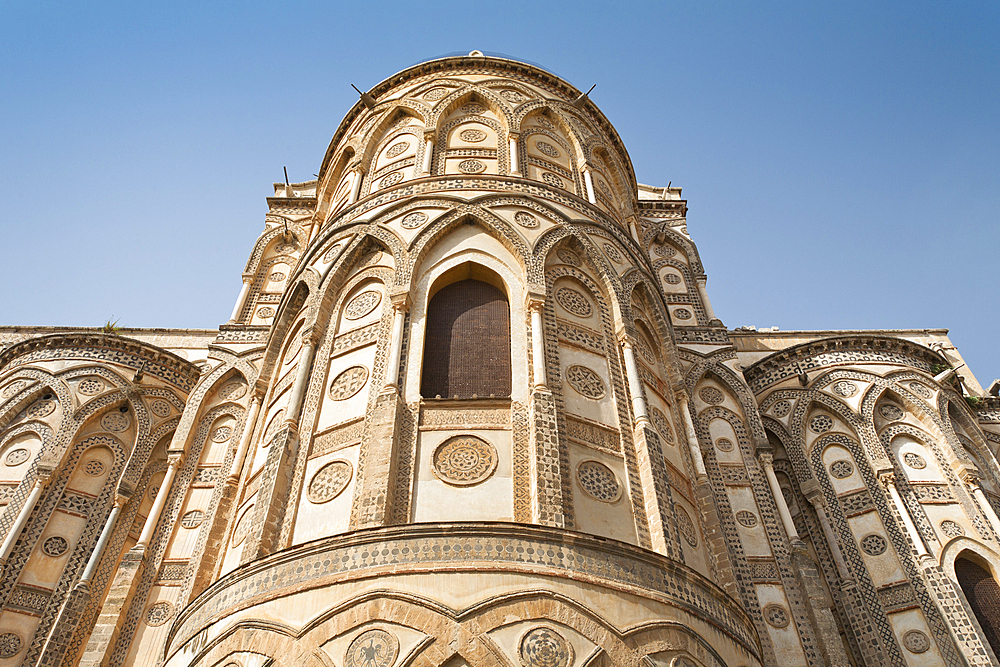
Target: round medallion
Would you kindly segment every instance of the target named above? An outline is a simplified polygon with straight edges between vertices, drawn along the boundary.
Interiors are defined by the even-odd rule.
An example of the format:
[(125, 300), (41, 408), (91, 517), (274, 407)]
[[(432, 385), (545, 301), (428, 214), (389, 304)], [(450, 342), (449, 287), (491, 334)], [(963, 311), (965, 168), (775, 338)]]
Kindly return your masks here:
[(220, 397), (226, 400), (237, 400), (243, 397), (247, 391), (247, 384), (238, 380), (225, 383), (220, 389), (219, 392)]
[(292, 253), (297, 250), (297, 246), (295, 242), (288, 242), (279, 244), (275, 248), (275, 252), (279, 254), (288, 254)]
[(593, 460), (581, 462), (577, 468), (577, 478), (580, 485), (587, 494), (599, 501), (607, 503), (613, 503), (621, 497), (622, 488), (614, 472), (604, 464)]
[(877, 556), (885, 553), (887, 547), (887, 543), (884, 537), (876, 533), (872, 533), (860, 539), (860, 545), (863, 552), (871, 556)]
[(17, 380), (5, 386), (2, 392), (2, 398), (8, 398), (12, 396), (28, 385), (28, 382), (24, 380)]
[(349, 320), (357, 320), (371, 313), (381, 301), (382, 296), (379, 291), (371, 290), (367, 290), (355, 296), (349, 301), (344, 310), (345, 317)]
[(270, 274), (269, 279), (274, 282), (283, 282), (286, 278), (286, 273), (276, 271)]
[(809, 428), (814, 432), (818, 434), (824, 433), (828, 431), (832, 428), (833, 424), (832, 418), (826, 415), (817, 415), (809, 422)]
[(155, 500), (159, 490), (159, 485), (153, 485), (149, 487), (147, 494), (150, 500)]
[(720, 438), (714, 443), (717, 449), (722, 452), (732, 452), (735, 447), (734, 443), (728, 438)]
[(232, 437), (233, 431), (232, 427), (227, 425), (216, 428), (212, 433), (211, 437), (213, 441), (219, 443), (227, 441)]
[(322, 258), (322, 262), (329, 263), (333, 261), (338, 255), (342, 249), (342, 245), (338, 243), (330, 247), (324, 254)]
[(476, 174), (485, 171), (486, 165), (478, 160), (471, 159), (465, 160), (459, 163), (458, 167), (461, 172), (468, 174)]
[(85, 474), (94, 477), (99, 477), (104, 475), (107, 466), (101, 460), (93, 459), (84, 463), (83, 468)]
[(895, 421), (901, 420), (904, 415), (902, 409), (895, 405), (891, 404), (883, 404), (879, 409), (881, 416), (888, 420)]
[(385, 155), (389, 158), (393, 158), (397, 157), (405, 152), (409, 147), (410, 143), (406, 141), (402, 141), (389, 147), (386, 151)]
[(432, 468), (437, 477), (446, 483), (463, 486), (478, 484), (492, 475), (498, 463), (498, 454), (492, 444), (473, 436), (459, 436), (447, 440), (436, 448), (432, 457)]
[(662, 411), (655, 407), (650, 407), (650, 416), (652, 424), (661, 437), (670, 445), (674, 444), (674, 440), (671, 427), (666, 416)]
[(172, 410), (170, 403), (162, 399), (155, 399), (150, 402), (149, 407), (150, 412), (155, 416), (160, 418), (164, 418), (170, 415)]
[(951, 538), (962, 536), (965, 532), (961, 525), (954, 521), (950, 520), (945, 520), (940, 523), (940, 530), (947, 536)]
[(391, 667), (395, 661), (399, 651), (399, 642), (393, 634), (381, 629), (370, 629), (357, 636), (350, 644), (344, 657), (344, 667)]
[(572, 365), (567, 368), (565, 375), (568, 382), (573, 389), (580, 394), (585, 397), (593, 399), (599, 399), (605, 396), (606, 391), (603, 381), (597, 373), (587, 367), (579, 365)]
[(829, 470), (831, 476), (837, 479), (845, 479), (851, 476), (854, 470), (853, 464), (849, 461), (842, 459), (830, 463)]
[(476, 103), (472, 103), (464, 105), (461, 109), (464, 114), (476, 115), (481, 114), (485, 112), (485, 107), (480, 104)]
[(697, 531), (691, 518), (685, 508), (677, 506), (677, 522), (679, 531), (687, 543), (692, 547), (698, 547), (698, 538)]
[(514, 103), (518, 103), (524, 100), (524, 96), (519, 92), (515, 90), (504, 90), (499, 93), (501, 97), (509, 102)]
[(663, 275), (663, 280), (665, 284), (670, 285), (676, 285), (681, 283), (681, 277), (674, 273), (667, 273)]
[(39, 400), (28, 407), (26, 414), (29, 419), (33, 419), (43, 418), (51, 414), (55, 409), (55, 402), (48, 400)]
[(789, 413), (791, 405), (789, 401), (778, 401), (772, 406), (771, 411), (772, 415), (780, 419), (784, 417)]
[(386, 188), (394, 185), (400, 182), (403, 178), (403, 173), (400, 171), (396, 171), (382, 178), (379, 184), (379, 188)]
[(912, 382), (907, 386), (915, 393), (920, 396), (924, 398), (929, 398), (932, 396), (932, 392), (929, 388), (922, 384), (918, 382)]
[(145, 614), (145, 621), (147, 625), (155, 627), (163, 625), (170, 620), (173, 614), (174, 608), (172, 604), (168, 602), (155, 602), (148, 607)]
[(354, 396), (363, 388), (367, 381), (369, 373), (367, 368), (361, 365), (351, 367), (341, 372), (331, 384), (329, 391), (330, 398), (335, 401), (340, 401), (348, 399)]
[(528, 228), (536, 228), (540, 225), (538, 219), (533, 215), (525, 211), (518, 211), (514, 216), (515, 222), (516, 222), (523, 227)]
[(568, 265), (577, 267), (581, 265), (580, 258), (573, 251), (563, 248), (565, 249), (559, 249), (556, 254), (558, 259), (563, 263)]
[(549, 172), (544, 172), (541, 176), (542, 180), (549, 185), (556, 187), (562, 188), (564, 187), (562, 179), (556, 175)]
[(600, 178), (596, 178), (597, 187), (598, 191), (610, 200), (613, 197), (610, 189), (606, 182)]
[(269, 423), (265, 431), (261, 444), (262, 447), (266, 447), (270, 445), (272, 440), (281, 428), (283, 424), (284, 409), (278, 411)]
[(556, 292), (556, 300), (563, 309), (572, 314), (582, 318), (587, 318), (591, 316), (593, 312), (593, 308), (589, 299), (583, 294), (577, 290), (569, 287), (561, 287)]
[(19, 635), (11, 632), (0, 634), (0, 658), (4, 659), (13, 657), (19, 653), (22, 647), (22, 641)]
[(343, 460), (334, 460), (321, 467), (315, 474), (310, 482), (307, 493), (308, 500), (315, 504), (322, 504), (334, 499), (348, 486), (353, 474), (353, 467), (350, 462)]
[(437, 101), (442, 99), (448, 95), (449, 90), (445, 88), (433, 88), (422, 95), (424, 99), (432, 101)]
[(903, 462), (910, 468), (920, 470), (926, 468), (926, 461), (918, 454), (911, 452), (909, 452), (903, 455)]
[(673, 316), (680, 320), (687, 320), (692, 318), (693, 314), (689, 309), (683, 308), (679, 308), (673, 311)]
[(558, 158), (560, 155), (559, 151), (552, 145), (546, 142), (542, 141), (536, 142), (536, 147), (538, 151), (547, 156), (554, 158)]
[(269, 319), (274, 317), (275, 313), (275, 309), (270, 307), (263, 307), (257, 310), (257, 316), (262, 319)]
[(459, 136), (461, 140), (470, 143), (477, 143), (481, 142), (487, 138), (487, 133), (478, 129), (467, 129), (460, 132)]
[(758, 522), (758, 518), (753, 512), (746, 510), (741, 510), (736, 512), (735, 516), (738, 523), (745, 527), (751, 528), (756, 526)]
[(676, 250), (672, 246), (666, 245), (659, 245), (654, 248), (655, 254), (659, 256), (664, 258), (669, 257), (676, 255)]
[(204, 520), (205, 516), (204, 512), (200, 510), (192, 510), (183, 515), (180, 522), (182, 527), (188, 529), (192, 529), (201, 525)]
[(838, 381), (832, 387), (832, 391), (839, 396), (846, 398), (854, 396), (858, 392), (858, 388), (855, 383), (848, 381)]
[(108, 431), (117, 432), (122, 432), (129, 428), (131, 422), (127, 414), (118, 410), (114, 410), (105, 414), (101, 420), (101, 427)]
[(609, 243), (605, 243), (603, 246), (605, 254), (614, 262), (617, 263), (622, 263), (622, 259), (620, 254), (618, 250), (614, 246)]
[(248, 536), (252, 520), (254, 505), (250, 505), (243, 512), (237, 522), (232, 534), (232, 545), (239, 546)]
[(640, 354), (640, 355), (649, 365), (656, 365), (656, 358), (651, 348), (644, 338), (640, 336), (634, 340), (635, 348)]
[(5, 456), (5, 465), (12, 467), (20, 465), (27, 461), (30, 456), (30, 451), (25, 448), (19, 448), (11, 451)]
[(96, 395), (104, 391), (106, 384), (102, 380), (95, 378), (88, 378), (81, 381), (78, 388), (79, 393), (89, 396)]
[(419, 227), (426, 223), (428, 219), (427, 213), (417, 211), (404, 216), (400, 224), (404, 229), (414, 229)]
[(302, 338), (298, 335), (293, 335), (285, 350), (282, 363), (285, 364), (290, 364), (296, 357), (302, 346)]
[(540, 626), (527, 632), (521, 640), (519, 651), (521, 662), (524, 667), (568, 667), (572, 664), (573, 658), (572, 647), (563, 636), (550, 627)]
[(554, 128), (552, 121), (548, 118), (542, 115), (537, 115), (534, 119), (537, 124), (550, 129)]
[(724, 394), (718, 389), (714, 387), (706, 387), (701, 389), (699, 393), (700, 398), (706, 403), (713, 405), (718, 405), (724, 402)]
[(787, 612), (781, 605), (772, 603), (765, 606), (762, 611), (765, 619), (768, 624), (777, 628), (783, 628), (789, 626), (789, 620)]
[(64, 538), (60, 536), (53, 536), (46, 539), (42, 545), (42, 550), (45, 555), (52, 557), (59, 557), (66, 553), (69, 547), (68, 541)]
[(916, 654), (927, 652), (930, 648), (930, 639), (926, 634), (918, 630), (911, 630), (904, 634), (903, 643), (904, 647), (910, 652)]

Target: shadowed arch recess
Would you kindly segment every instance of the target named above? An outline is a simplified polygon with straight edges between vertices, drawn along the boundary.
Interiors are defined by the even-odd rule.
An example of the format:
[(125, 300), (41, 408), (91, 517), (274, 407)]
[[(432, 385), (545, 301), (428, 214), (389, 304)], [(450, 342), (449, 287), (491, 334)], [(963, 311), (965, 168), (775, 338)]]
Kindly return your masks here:
[(1000, 587), (989, 571), (966, 556), (966, 551), (955, 560), (955, 573), (961, 587), (986, 637), (995, 654), (1000, 655)]
[(421, 389), (421, 395), (426, 398), (434, 397), (468, 399), (474, 397), (509, 397), (511, 393), (510, 310), (507, 298), (503, 292), (492, 284), (470, 278), (449, 284), (437, 291), (428, 303)]

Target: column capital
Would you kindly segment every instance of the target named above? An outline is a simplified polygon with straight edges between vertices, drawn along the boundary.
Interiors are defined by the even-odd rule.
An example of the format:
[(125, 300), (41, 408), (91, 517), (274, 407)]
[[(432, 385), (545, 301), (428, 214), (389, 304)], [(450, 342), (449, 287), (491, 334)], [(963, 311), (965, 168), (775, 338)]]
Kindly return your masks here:
[(429, 141), (435, 141), (437, 133), (436, 129), (425, 129), (423, 133), (424, 142)]
[(394, 292), (388, 295), (394, 311), (399, 311), (406, 312), (411, 308), (412, 303), (409, 291)]
[(701, 273), (694, 276), (695, 281), (697, 285), (704, 288), (707, 284), (707, 276), (705, 273)]
[(530, 312), (537, 311), (541, 312), (543, 310), (545, 302), (545, 294), (539, 292), (530, 291), (526, 292), (524, 301), (526, 309)]
[(967, 467), (966, 467), (959, 471), (959, 476), (962, 481), (971, 486), (976, 487), (980, 486), (981, 475), (978, 471)]
[(773, 469), (773, 457), (772, 453), (768, 451), (758, 452), (757, 455), (759, 461), (762, 466), (767, 469)]
[(891, 470), (883, 470), (876, 473), (879, 482), (887, 489), (891, 487), (895, 488), (895, 471)]
[(174, 451), (168, 452), (167, 457), (168, 467), (175, 469), (179, 467), (183, 460), (183, 452)]
[(242, 273), (242, 279), (243, 283), (248, 284), (252, 284), (254, 281), (255, 273)]

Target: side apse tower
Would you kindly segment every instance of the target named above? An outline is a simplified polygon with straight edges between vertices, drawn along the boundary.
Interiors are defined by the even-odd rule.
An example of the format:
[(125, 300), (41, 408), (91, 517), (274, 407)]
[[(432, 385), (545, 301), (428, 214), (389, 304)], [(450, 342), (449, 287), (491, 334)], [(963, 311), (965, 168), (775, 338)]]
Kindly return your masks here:
[(585, 94), (536, 66), (475, 53), (411, 66), (365, 93), (337, 129), (314, 182), (277, 185), (230, 321), (217, 331), (133, 330), (120, 335), (78, 330), (3, 328), (0, 358), (0, 604), (0, 666), (319, 667), (737, 667), (819, 665), (988, 665), (996, 661), (1000, 612), (996, 449), (1000, 441), (1000, 401), (983, 393), (942, 330), (805, 332), (728, 330), (712, 311), (680, 189), (639, 185), (618, 133)]

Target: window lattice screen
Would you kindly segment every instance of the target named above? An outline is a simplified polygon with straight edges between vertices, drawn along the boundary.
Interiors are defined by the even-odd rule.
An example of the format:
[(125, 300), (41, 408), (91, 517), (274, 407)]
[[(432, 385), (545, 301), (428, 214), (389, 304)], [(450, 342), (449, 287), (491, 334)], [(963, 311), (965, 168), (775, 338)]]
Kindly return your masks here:
[(961, 558), (955, 561), (955, 571), (961, 587), (966, 596), (981, 627), (995, 654), (1000, 655), (1000, 586), (993, 578), (989, 572), (977, 564)]

